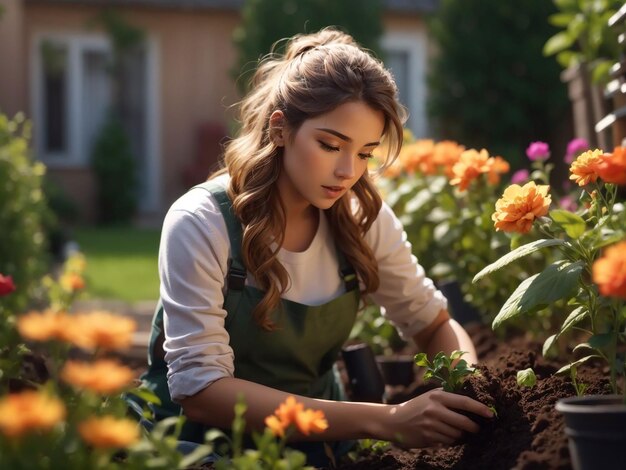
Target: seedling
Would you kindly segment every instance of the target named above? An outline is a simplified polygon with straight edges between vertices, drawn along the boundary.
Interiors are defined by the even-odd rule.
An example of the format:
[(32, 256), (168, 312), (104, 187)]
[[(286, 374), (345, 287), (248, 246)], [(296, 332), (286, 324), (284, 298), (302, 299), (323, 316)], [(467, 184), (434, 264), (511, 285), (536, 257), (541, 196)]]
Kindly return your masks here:
[(529, 387), (530, 388), (536, 385), (537, 378), (532, 368), (528, 368), (523, 370), (518, 371), (516, 376), (517, 382), (519, 386)]
[[(435, 380), (440, 382), (444, 390), (448, 392), (456, 392), (460, 390), (466, 377), (479, 373), (476, 369), (469, 366), (464, 359), (459, 359), (467, 352), (454, 350), (449, 357), (442, 352), (437, 353), (431, 363), (425, 353), (420, 353), (415, 356), (415, 361), (416, 365), (427, 368), (424, 376), (424, 380)], [(454, 361), (458, 361), (454, 365)]]

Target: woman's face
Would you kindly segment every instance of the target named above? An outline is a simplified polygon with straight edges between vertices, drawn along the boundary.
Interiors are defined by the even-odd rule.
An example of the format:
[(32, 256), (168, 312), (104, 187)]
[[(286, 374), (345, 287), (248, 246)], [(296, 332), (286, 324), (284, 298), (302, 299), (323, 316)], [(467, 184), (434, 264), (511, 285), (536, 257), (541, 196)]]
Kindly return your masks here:
[(369, 159), (372, 152), (379, 143), (383, 132), (385, 120), (382, 112), (373, 109), (363, 102), (357, 101), (343, 104), (329, 112), (305, 121), (293, 136), (287, 128), (283, 134), (283, 171), (278, 182), (281, 197), (288, 208), (300, 208), (304, 209), (310, 205), (323, 209), (329, 208), (353, 186), (367, 169)]

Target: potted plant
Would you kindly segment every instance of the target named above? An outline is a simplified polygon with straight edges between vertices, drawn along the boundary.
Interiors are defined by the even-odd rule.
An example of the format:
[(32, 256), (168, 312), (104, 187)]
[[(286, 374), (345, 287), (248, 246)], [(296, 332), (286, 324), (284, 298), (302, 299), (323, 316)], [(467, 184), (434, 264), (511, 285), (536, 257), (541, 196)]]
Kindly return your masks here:
[[(626, 444), (626, 389), (624, 385), (626, 333), (626, 217), (623, 201), (623, 187), (626, 183), (626, 149), (618, 147), (611, 153), (604, 153), (600, 150), (590, 150), (581, 154), (570, 166), (570, 178), (582, 188), (580, 209), (573, 211), (558, 209), (550, 211), (551, 198), (549, 185), (537, 185), (532, 180), (523, 186), (511, 185), (496, 204), (496, 210), (492, 216), (496, 229), (513, 234), (511, 244), (518, 247), (485, 268), (474, 277), (475, 282), (523, 257), (549, 247), (555, 247), (562, 256), (542, 271), (524, 280), (504, 304), (493, 322), (494, 329), (510, 319), (528, 313), (538, 313), (558, 301), (566, 303), (569, 312), (558, 331), (545, 341), (543, 351), (546, 355), (560, 340), (576, 332), (578, 345), (573, 348), (574, 358), (557, 372), (565, 373), (592, 359), (606, 362), (612, 395), (565, 398), (557, 402), (557, 409), (564, 414), (574, 469), (601, 468), (624, 468), (625, 460), (623, 448)], [(535, 225), (544, 237), (525, 244), (521, 243), (521, 236), (529, 232)], [(614, 425), (605, 421), (614, 419)]]

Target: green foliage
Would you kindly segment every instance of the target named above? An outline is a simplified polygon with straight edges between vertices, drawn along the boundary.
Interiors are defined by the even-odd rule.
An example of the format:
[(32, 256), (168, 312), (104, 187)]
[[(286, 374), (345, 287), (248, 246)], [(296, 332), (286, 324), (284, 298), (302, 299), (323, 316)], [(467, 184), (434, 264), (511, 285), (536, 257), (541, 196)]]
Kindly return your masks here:
[(619, 60), (620, 50), (617, 39), (618, 30), (609, 26), (609, 19), (623, 4), (623, 0), (552, 0), (560, 11), (548, 17), (550, 23), (561, 30), (548, 39), (544, 46), (543, 51), (546, 56), (555, 55), (559, 64), (565, 68), (585, 64), (589, 65), (593, 81), (605, 81), (609, 76), (609, 70), (613, 63)]
[(532, 387), (536, 385), (537, 379), (536, 375), (532, 368), (528, 368), (517, 372), (516, 380), (519, 386), (528, 387)]
[(117, 119), (111, 118), (102, 128), (94, 146), (92, 157), (92, 167), (97, 181), (97, 202), (99, 221), (105, 224), (127, 224), (135, 213), (137, 205), (137, 188), (136, 161), (132, 154), (129, 140), (122, 126)]
[[(469, 376), (478, 373), (476, 369), (469, 366), (464, 359), (459, 359), (467, 352), (455, 350), (448, 356), (442, 352), (438, 352), (431, 363), (425, 353), (420, 353), (414, 356), (416, 365), (427, 368), (424, 376), (424, 380), (435, 380), (440, 382), (444, 390), (448, 392), (458, 392), (461, 388), (465, 379)], [(453, 361), (458, 361), (454, 366)]]
[(548, 16), (556, 10), (548, 0), (519, 0), (514, 2), (498, 0), (442, 0), (437, 14), (429, 24), (439, 52), (430, 67), (429, 86), (430, 97), (429, 110), (436, 123), (436, 128), (440, 137), (453, 139), (473, 148), (489, 148), (492, 154), (504, 155), (514, 168), (520, 165), (519, 148), (525, 148), (529, 141), (541, 140), (550, 141), (548, 132), (570, 112), (565, 88), (559, 78), (559, 66), (542, 55), (543, 44), (555, 30), (547, 22)]
[[(270, 52), (271, 47), (275, 42), (299, 33), (311, 33), (328, 26), (336, 26), (350, 34), (363, 46), (377, 52), (379, 48), (378, 41), (382, 33), (382, 0), (345, 0), (341, 1), (323, 0), (246, 0), (242, 12), (242, 24), (234, 31), (234, 41), (239, 51), (239, 60), (234, 73), (241, 91), (245, 91), (260, 58)], [(280, 47), (277, 52), (283, 52)]]
[(8, 319), (3, 312), (11, 311), (15, 312), (23, 310), (27, 305), (30, 294), (47, 267), (45, 254), (45, 236), (42, 226), (43, 220), (49, 215), (42, 189), (42, 181), (45, 171), (44, 165), (32, 160), (28, 146), (30, 139), (30, 125), (20, 113), (12, 120), (0, 113), (0, 273), (12, 277), (17, 289), (13, 294), (0, 300), (0, 324), (4, 325)]

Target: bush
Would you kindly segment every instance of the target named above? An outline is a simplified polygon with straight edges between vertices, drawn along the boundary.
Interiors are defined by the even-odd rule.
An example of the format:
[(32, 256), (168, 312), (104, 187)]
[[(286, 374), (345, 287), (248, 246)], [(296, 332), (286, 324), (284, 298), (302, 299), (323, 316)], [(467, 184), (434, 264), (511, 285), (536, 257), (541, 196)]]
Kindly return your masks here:
[(127, 135), (122, 126), (116, 119), (110, 118), (100, 132), (95, 144), (92, 156), (92, 166), (97, 182), (97, 205), (99, 221), (104, 224), (125, 224), (129, 222), (135, 213), (137, 206), (137, 189), (136, 163), (131, 151), (130, 142)]
[(30, 124), (24, 120), (23, 115), (19, 114), (12, 120), (0, 113), (0, 200), (0, 273), (12, 277), (17, 287), (17, 291), (13, 295), (3, 298), (0, 304), (0, 314), (5, 310), (21, 311), (26, 307), (31, 292), (46, 269), (46, 239), (42, 226), (43, 220), (49, 215), (42, 189), (42, 180), (46, 169), (42, 163), (32, 161), (28, 146), (30, 138)]

